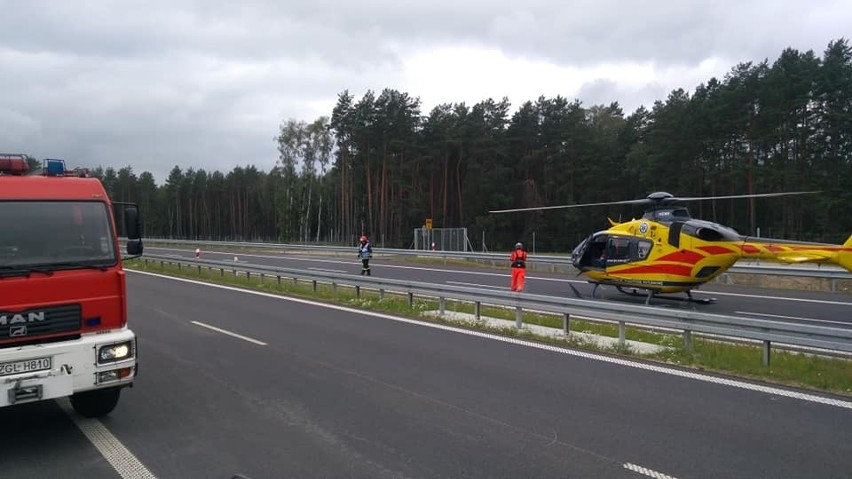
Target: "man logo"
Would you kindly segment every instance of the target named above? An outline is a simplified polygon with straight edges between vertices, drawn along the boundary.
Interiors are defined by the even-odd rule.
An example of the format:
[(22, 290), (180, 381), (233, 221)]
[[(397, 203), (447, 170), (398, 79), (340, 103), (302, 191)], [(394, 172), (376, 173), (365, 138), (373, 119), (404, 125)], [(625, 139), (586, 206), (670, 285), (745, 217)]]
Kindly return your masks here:
[(10, 328), (9, 333), (9, 337), (17, 337), (26, 336), (27, 334), (27, 326), (25, 325), (21, 325), (17, 326), (14, 326)]

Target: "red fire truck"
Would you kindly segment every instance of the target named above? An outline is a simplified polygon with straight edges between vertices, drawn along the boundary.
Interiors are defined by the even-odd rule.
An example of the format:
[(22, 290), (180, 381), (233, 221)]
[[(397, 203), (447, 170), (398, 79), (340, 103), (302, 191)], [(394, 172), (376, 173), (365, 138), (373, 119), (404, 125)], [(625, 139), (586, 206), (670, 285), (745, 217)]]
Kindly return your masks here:
[(84, 417), (95, 417), (107, 414), (117, 405), (121, 389), (133, 384), (137, 370), (137, 347), (135, 335), (127, 326), (126, 280), (122, 265), (113, 207), (121, 207), (128, 255), (142, 255), (140, 220), (136, 204), (112, 203), (100, 181), (79, 170), (67, 171), (62, 160), (45, 160), (39, 174), (30, 174), (26, 155), (0, 154), (0, 407), (69, 396), (73, 408)]

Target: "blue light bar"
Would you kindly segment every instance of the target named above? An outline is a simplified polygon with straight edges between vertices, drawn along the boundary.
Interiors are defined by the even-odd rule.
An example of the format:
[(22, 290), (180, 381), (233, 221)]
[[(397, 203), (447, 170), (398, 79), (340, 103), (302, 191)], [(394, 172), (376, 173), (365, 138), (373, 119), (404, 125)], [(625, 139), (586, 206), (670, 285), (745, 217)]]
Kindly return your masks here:
[(66, 170), (64, 160), (58, 159), (45, 159), (45, 171), (47, 176), (64, 176)]

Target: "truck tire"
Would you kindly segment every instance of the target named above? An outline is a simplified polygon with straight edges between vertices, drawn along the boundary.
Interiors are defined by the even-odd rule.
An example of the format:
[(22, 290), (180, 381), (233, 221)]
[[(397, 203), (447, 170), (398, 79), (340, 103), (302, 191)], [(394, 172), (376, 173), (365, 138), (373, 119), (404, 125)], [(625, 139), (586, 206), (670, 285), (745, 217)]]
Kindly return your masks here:
[(109, 414), (116, 406), (118, 402), (120, 394), (120, 388), (111, 388), (107, 389), (95, 390), (75, 394), (71, 396), (70, 401), (75, 411), (82, 416), (89, 418), (100, 417)]

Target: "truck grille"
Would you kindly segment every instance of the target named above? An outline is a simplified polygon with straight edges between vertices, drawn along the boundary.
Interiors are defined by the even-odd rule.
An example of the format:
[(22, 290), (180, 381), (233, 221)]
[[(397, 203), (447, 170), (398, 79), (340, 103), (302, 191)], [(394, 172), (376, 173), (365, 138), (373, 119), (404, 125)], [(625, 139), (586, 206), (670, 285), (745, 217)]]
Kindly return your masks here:
[(22, 311), (11, 312), (7, 311), (0, 311), (0, 340), (13, 339), (25, 340), (43, 335), (77, 331), (81, 328), (82, 318), (81, 306), (77, 304), (35, 308)]

